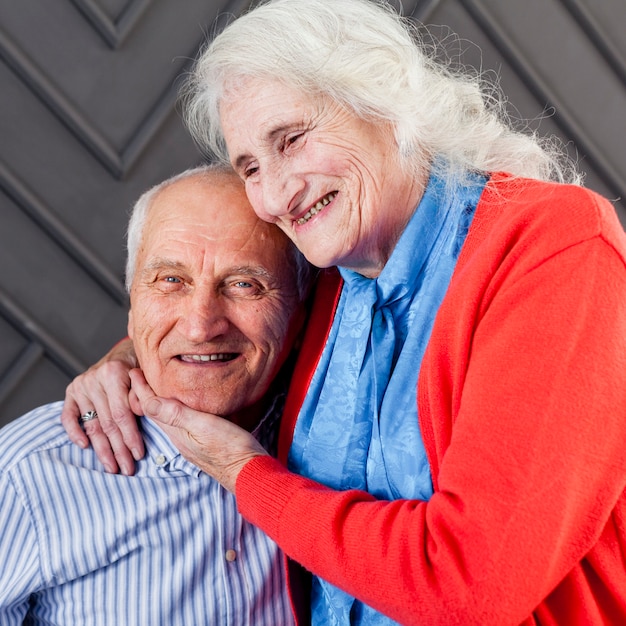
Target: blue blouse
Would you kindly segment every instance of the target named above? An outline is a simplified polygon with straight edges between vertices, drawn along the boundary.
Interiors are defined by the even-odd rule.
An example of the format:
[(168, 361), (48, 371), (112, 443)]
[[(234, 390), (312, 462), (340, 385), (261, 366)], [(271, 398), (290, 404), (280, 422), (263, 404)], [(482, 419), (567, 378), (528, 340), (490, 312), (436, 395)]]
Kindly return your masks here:
[[(430, 470), (419, 428), (416, 391), (421, 362), (438, 309), (445, 295), (486, 179), (476, 174), (454, 189), (446, 188), (445, 181), (432, 174), (421, 201), (380, 275), (373, 280), (340, 267), (344, 285), (329, 337), (298, 418), (288, 461), (291, 470), (338, 490), (356, 489), (365, 490), (380, 499), (429, 499), (433, 492)], [(359, 624), (389, 624), (393, 621), (323, 580), (314, 577), (312, 596), (312, 624), (328, 625)]]

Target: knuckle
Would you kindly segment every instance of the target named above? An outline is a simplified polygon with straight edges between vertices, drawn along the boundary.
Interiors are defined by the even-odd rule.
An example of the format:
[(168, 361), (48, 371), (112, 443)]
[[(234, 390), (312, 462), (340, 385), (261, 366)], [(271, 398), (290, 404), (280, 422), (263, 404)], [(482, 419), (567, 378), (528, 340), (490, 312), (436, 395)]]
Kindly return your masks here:
[(180, 422), (183, 418), (183, 410), (181, 405), (177, 403), (171, 402), (173, 403), (169, 403), (169, 409), (173, 418), (176, 422)]
[(128, 381), (128, 376), (129, 366), (119, 361), (107, 361), (100, 366), (102, 378), (106, 379), (115, 378), (121, 378)]
[(84, 426), (84, 430), (88, 437), (91, 438), (98, 435), (103, 431), (99, 424), (93, 422), (98, 422), (96, 420), (92, 420), (85, 423)]
[(109, 438), (118, 432), (118, 427), (116, 423), (113, 419), (109, 419), (103, 420), (101, 418), (99, 426), (101, 431)]

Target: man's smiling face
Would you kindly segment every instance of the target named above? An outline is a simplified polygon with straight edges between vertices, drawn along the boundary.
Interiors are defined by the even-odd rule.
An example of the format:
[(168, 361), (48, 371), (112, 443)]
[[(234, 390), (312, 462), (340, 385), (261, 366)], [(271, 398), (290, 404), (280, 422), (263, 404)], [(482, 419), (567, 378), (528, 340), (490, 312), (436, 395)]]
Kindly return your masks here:
[(241, 183), (235, 176), (220, 173), (186, 178), (172, 184), (158, 194), (149, 210), (137, 256), (135, 272), (130, 292), (131, 302), (128, 330), (147, 381), (158, 396), (175, 398), (195, 409), (227, 417), (245, 427), (252, 427), (258, 416), (250, 415), (250, 408), (261, 400), (289, 352), (303, 321), (303, 308), (299, 301), (293, 257), (288, 238), (275, 227), (259, 220), (250, 208)]

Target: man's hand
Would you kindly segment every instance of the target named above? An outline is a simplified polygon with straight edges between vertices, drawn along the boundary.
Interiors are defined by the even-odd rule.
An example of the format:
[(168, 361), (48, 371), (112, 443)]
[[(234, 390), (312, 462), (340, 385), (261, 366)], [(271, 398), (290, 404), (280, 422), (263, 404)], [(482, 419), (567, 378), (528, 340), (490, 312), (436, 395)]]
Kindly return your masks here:
[[(137, 365), (131, 339), (127, 339), (117, 344), (107, 355), (78, 377), (66, 389), (65, 402), (61, 416), (61, 421), (71, 440), (84, 449), (91, 443), (98, 457), (108, 471), (115, 474), (120, 468), (123, 474), (130, 475), (134, 472), (134, 461), (143, 457), (144, 453), (143, 441), (138, 428), (136, 417), (129, 401), (130, 380), (129, 371)], [(93, 409), (97, 412), (98, 418), (85, 422), (81, 425), (80, 416)]]
[(133, 389), (145, 415), (157, 421), (186, 459), (190, 461), (221, 483), (225, 488), (234, 493), (237, 478), (244, 465), (253, 458), (268, 454), (258, 441), (248, 432), (224, 418), (195, 411), (175, 400), (168, 400), (156, 397), (146, 382), (140, 370), (135, 369), (130, 372)]

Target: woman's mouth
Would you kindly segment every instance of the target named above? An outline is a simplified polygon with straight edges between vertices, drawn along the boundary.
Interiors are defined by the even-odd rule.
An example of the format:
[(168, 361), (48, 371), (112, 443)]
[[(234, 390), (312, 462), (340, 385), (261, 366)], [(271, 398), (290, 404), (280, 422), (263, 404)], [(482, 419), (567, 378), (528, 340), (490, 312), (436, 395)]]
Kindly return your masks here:
[(302, 225), (309, 221), (312, 217), (322, 211), (337, 195), (338, 191), (333, 191), (322, 198), (313, 206), (300, 218), (296, 220), (297, 225)]

